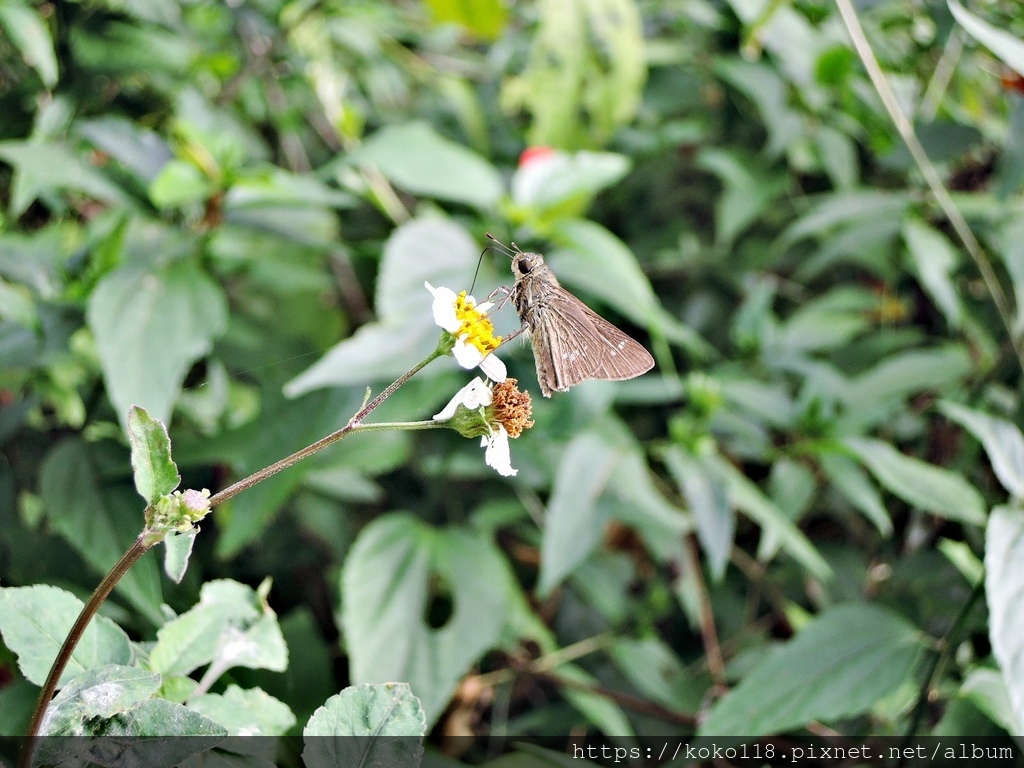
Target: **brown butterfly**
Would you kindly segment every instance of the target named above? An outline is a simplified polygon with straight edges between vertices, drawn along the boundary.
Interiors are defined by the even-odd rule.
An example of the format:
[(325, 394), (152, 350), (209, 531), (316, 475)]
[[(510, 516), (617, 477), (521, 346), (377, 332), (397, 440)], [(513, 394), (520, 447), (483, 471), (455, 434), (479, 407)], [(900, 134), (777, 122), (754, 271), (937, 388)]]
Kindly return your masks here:
[[(533, 349), (538, 379), (543, 396), (550, 397), (554, 391), (562, 392), (587, 379), (610, 380), (624, 380), (639, 376), (654, 367), (654, 360), (644, 347), (593, 311), (561, 285), (540, 254), (522, 251), (513, 243), (511, 248), (505, 247), (512, 259), (512, 270), (516, 280), (509, 294)], [(494, 242), (501, 243), (489, 235)]]

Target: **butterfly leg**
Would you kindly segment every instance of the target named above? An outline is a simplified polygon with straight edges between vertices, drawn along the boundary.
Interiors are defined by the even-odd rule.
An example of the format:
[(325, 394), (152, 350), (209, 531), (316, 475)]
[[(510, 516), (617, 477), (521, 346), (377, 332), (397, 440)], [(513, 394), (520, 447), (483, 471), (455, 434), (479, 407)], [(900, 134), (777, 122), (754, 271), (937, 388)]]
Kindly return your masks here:
[(522, 334), (528, 330), (525, 326), (521, 326), (520, 328), (507, 335), (503, 337), (502, 344), (506, 343)]
[(509, 300), (512, 293), (512, 289), (506, 286), (498, 286), (486, 297), (485, 301), (491, 301), (500, 296), (501, 298), (497, 305), (492, 311), (496, 311), (502, 308)]

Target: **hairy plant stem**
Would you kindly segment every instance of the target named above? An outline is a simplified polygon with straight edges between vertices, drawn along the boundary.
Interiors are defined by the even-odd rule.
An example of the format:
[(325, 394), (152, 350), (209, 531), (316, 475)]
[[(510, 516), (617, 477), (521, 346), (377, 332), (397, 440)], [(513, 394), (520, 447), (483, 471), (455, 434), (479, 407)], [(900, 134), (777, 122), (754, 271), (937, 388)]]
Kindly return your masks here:
[(155, 538), (148, 530), (144, 530), (100, 583), (87, 601), (64, 641), (56, 657), (40, 693), (28, 728), (27, 737), (19, 757), (19, 768), (30, 768), (35, 739), (50, 701), (55, 693), (58, 682), (86, 628), (94, 615), (119, 581), (130, 569), (160, 538)]
[[(436, 349), (433, 352), (396, 380), (368, 403), (355, 415), (349, 421), (345, 426), (316, 442), (267, 467), (256, 472), (212, 496), (210, 500), (211, 508), (231, 498), (239, 493), (317, 452), (331, 445), (351, 433), (361, 428), (365, 431), (376, 431), (360, 424), (364, 419), (388, 397), (424, 367), (444, 353)], [(382, 425), (375, 425), (378, 431)]]
[(916, 135), (912, 124), (904, 113), (873, 52), (850, 0), (836, 0), (837, 7), (858, 54), (884, 107), (943, 213), (974, 262), (1002, 321), (1019, 365), (1024, 372), (1024, 355), (1014, 327), (1013, 313), (1007, 296), (986, 253), (974, 235), (963, 215), (957, 207)]
[[(92, 618), (120, 580), (150, 548), (164, 539), (169, 531), (156, 530), (147, 527), (104, 578), (83, 607), (55, 659), (36, 703), (18, 763), (19, 768), (31, 768), (32, 755), (41, 725), (60, 678)], [(254, 473), (212, 496), (209, 501), (211, 508), (355, 432), (376, 432), (388, 430), (417, 430), (444, 427), (444, 423), (431, 421), (397, 422), (362, 424), (363, 420), (385, 400), (425, 366), (445, 353), (440, 346), (363, 406), (343, 427), (318, 441), (265, 468)]]

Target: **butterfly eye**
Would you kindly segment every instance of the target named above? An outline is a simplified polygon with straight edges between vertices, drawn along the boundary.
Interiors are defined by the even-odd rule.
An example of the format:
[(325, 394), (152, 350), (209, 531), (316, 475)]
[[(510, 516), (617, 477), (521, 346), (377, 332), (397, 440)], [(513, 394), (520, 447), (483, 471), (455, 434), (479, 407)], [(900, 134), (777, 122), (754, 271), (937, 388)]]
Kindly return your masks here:
[(531, 271), (532, 267), (529, 259), (524, 256), (520, 256), (517, 261), (516, 266), (517, 271), (521, 274), (527, 274)]

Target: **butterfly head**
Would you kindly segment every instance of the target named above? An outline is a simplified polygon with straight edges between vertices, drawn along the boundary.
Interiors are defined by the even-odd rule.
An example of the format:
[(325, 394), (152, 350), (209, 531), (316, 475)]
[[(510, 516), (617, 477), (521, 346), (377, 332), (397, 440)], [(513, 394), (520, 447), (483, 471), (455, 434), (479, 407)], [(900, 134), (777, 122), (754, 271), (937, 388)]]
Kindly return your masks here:
[(540, 253), (518, 252), (512, 256), (512, 271), (517, 279), (521, 278), (530, 274), (539, 268), (544, 267), (544, 260)]

